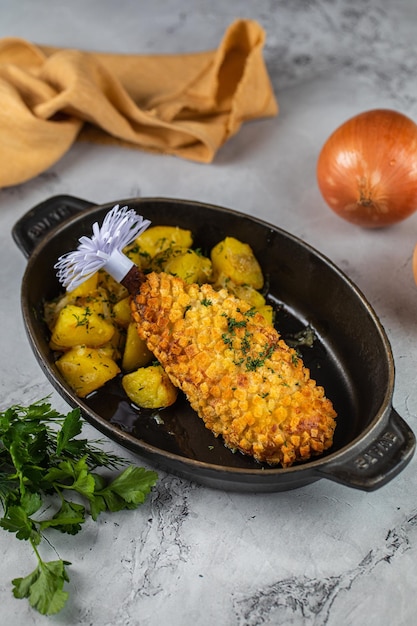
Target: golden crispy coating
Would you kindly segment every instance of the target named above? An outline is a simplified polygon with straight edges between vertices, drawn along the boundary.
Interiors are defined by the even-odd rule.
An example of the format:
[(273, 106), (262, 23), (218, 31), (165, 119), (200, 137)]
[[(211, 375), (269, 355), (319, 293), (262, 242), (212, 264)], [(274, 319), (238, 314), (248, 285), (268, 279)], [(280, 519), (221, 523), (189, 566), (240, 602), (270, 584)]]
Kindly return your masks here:
[(265, 322), (264, 318), (247, 303), (229, 294), (226, 290), (216, 291), (209, 285), (186, 284), (179, 278), (163, 273), (150, 273), (132, 303), (132, 309), (139, 333), (161, 364), (173, 383), (185, 393), (192, 407), (215, 436), (222, 436), (227, 447), (252, 456), (259, 461), (288, 467), (298, 460), (304, 460), (321, 453), (332, 445), (336, 414), (331, 403), (324, 395), (324, 390), (313, 381), (296, 352), (281, 339), (277, 331)]

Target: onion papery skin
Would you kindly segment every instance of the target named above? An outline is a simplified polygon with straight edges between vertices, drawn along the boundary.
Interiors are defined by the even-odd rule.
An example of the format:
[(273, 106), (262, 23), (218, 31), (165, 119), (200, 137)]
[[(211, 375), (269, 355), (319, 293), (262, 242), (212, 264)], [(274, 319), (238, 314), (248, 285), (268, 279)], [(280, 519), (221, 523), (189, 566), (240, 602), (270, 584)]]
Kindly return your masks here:
[(345, 220), (366, 228), (375, 228), (387, 226), (403, 220), (416, 211), (417, 207), (417, 125), (409, 118), (398, 112), (386, 109), (377, 109), (362, 113), (348, 120), (333, 132), (325, 143), (319, 155), (317, 166), (317, 182), (323, 198), (332, 210)]

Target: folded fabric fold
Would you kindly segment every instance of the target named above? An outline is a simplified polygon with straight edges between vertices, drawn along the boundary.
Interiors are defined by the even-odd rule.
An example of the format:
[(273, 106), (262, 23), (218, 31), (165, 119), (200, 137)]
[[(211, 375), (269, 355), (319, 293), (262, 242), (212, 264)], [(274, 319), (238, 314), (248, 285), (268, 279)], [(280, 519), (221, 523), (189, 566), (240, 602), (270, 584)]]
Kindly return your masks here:
[(262, 54), (266, 34), (256, 21), (238, 20), (228, 28), (218, 49), (212, 51), (172, 55), (135, 55), (102, 53), (38, 46), (19, 38), (7, 38), (0, 41), (0, 187), (18, 184), (37, 175), (55, 163), (71, 146), (77, 137), (103, 143), (116, 142), (133, 147), (174, 155), (199, 162), (210, 163), (218, 150), (248, 120), (277, 115), (278, 109)]

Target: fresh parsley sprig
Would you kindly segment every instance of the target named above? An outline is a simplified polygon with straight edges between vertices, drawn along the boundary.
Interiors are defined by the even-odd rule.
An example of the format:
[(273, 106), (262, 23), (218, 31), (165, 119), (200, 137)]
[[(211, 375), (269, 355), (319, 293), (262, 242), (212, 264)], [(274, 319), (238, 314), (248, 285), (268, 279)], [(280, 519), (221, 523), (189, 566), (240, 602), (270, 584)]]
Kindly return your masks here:
[(0, 527), (16, 535), (17, 539), (29, 541), (37, 560), (37, 566), (28, 576), (12, 580), (13, 593), (16, 598), (28, 598), (30, 605), (44, 615), (56, 614), (64, 607), (69, 595), (64, 589), (64, 584), (70, 582), (66, 567), (72, 563), (61, 559), (46, 562), (42, 559), (39, 549), (45, 530), (52, 529), (72, 535), (77, 534), (88, 516), (96, 521), (101, 511), (115, 512), (124, 509), (134, 509), (144, 501), (157, 480), (157, 473), (141, 467), (128, 466), (109, 481), (95, 470), (100, 467), (114, 470), (126, 464), (125, 460), (102, 450), (97, 444), (101, 442), (77, 438), (82, 429), (82, 420), (79, 409), (74, 409), (65, 416), (55, 411), (47, 400), (43, 399), (26, 407), (15, 405), (0, 413), (0, 502), (4, 513), (0, 520)]

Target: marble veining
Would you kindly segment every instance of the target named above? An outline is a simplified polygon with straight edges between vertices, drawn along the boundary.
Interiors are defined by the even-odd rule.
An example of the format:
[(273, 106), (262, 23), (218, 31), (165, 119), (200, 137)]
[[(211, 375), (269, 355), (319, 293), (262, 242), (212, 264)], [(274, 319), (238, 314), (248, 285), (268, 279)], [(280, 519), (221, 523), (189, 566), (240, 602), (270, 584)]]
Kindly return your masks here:
[(416, 95), (410, 85), (414, 72), (414, 65), (410, 48), (415, 51), (416, 43), (409, 40), (401, 41), (397, 36), (396, 24), (398, 17), (390, 11), (385, 3), (377, 3), (366, 0), (323, 2), (316, 0), (312, 2), (289, 4), (279, 0), (270, 2), (269, 12), (277, 16), (286, 14), (286, 29), (270, 29), (266, 50), (266, 54), (274, 84), (279, 90), (300, 82), (313, 79), (328, 72), (343, 72), (356, 77), (360, 89), (360, 81), (372, 81), (375, 89), (384, 95), (397, 100), (397, 107), (414, 108)]
[(363, 577), (372, 576), (380, 564), (390, 564), (393, 559), (399, 557), (414, 546), (416, 537), (417, 512), (413, 511), (399, 527), (389, 529), (382, 545), (371, 549), (355, 567), (344, 571), (339, 574), (321, 578), (311, 578), (304, 576), (282, 579), (251, 594), (246, 595), (241, 592), (234, 595), (233, 604), (238, 623), (247, 626), (256, 626), (262, 624), (296, 624), (326, 626), (329, 622), (332, 608), (342, 594), (361, 584)]

